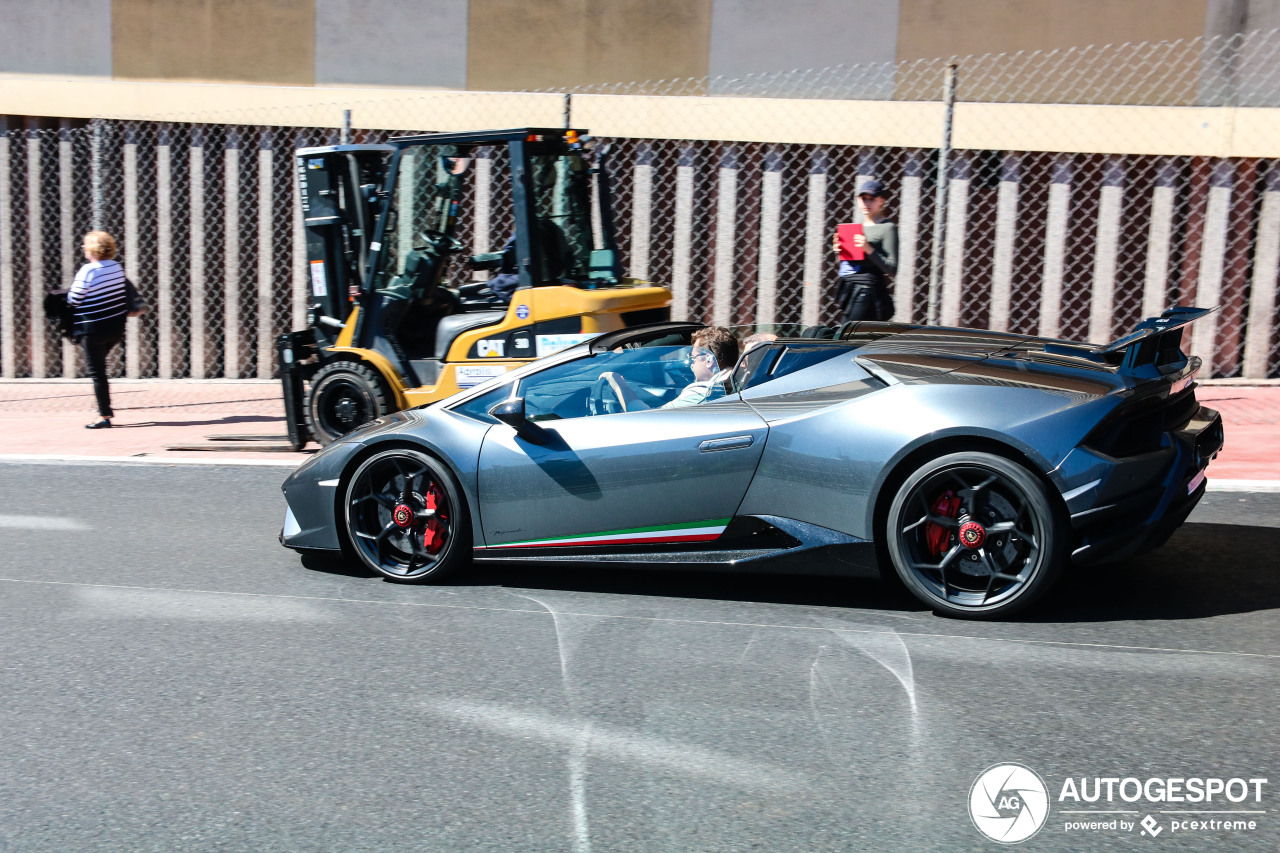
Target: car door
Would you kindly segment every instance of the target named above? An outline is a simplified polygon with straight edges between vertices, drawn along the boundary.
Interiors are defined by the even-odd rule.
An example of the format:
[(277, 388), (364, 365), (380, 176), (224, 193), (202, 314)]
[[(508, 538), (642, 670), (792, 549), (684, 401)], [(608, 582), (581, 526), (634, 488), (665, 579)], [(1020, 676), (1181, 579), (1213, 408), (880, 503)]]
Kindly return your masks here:
[(750, 407), (733, 397), (693, 406), (540, 421), (544, 434), (537, 443), (525, 439), (505, 424), (492, 427), (484, 438), (479, 459), (478, 492), (485, 547), (502, 549), (593, 545), (601, 547), (714, 540), (722, 532), (739, 505), (758, 464), (769, 428)]

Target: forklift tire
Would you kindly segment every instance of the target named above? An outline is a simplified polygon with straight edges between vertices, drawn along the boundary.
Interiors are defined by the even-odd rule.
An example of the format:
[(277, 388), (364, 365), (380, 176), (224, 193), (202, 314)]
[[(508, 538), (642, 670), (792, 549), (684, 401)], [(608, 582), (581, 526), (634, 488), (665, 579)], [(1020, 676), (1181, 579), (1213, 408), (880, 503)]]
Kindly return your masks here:
[(322, 367), (312, 379), (306, 402), (306, 420), (311, 433), (319, 444), (326, 446), (352, 430), (392, 411), (383, 382), (377, 371), (363, 364), (352, 362), (339, 362)]

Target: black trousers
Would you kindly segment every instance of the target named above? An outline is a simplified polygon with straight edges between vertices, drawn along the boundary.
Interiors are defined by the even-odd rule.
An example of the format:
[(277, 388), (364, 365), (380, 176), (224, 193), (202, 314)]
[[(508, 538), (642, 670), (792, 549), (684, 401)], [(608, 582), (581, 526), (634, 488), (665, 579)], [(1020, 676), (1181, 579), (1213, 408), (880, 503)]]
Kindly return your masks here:
[(124, 324), (92, 331), (81, 339), (86, 357), (88, 374), (92, 380), (99, 413), (102, 418), (114, 417), (110, 401), (106, 361), (111, 349), (122, 342), (124, 334)]
[(859, 273), (838, 278), (836, 290), (836, 300), (842, 312), (842, 321), (847, 322), (866, 320), (882, 321), (891, 319), (893, 313), (893, 304), (883, 276), (867, 273)]

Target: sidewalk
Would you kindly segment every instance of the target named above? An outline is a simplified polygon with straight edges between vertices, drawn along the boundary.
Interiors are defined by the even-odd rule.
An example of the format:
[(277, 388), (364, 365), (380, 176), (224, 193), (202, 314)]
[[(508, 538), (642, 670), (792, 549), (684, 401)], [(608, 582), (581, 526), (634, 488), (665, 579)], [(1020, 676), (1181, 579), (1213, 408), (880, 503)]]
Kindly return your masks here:
[[(90, 456), (297, 465), (318, 447), (314, 444), (300, 454), (288, 449), (279, 381), (170, 380), (111, 380), (111, 397), (116, 414), (111, 430), (84, 430), (84, 425), (98, 419), (90, 381), (83, 380), (0, 380), (0, 455)], [(205, 437), (214, 435), (275, 436), (271, 441), (210, 442)], [(208, 445), (209, 451), (172, 451), (165, 448), (176, 445)]]
[[(85, 456), (144, 459), (296, 465), (317, 447), (313, 444), (299, 454), (287, 449), (279, 382), (261, 380), (113, 380), (110, 387), (117, 415), (111, 430), (87, 431), (83, 425), (97, 419), (91, 386), (87, 380), (0, 380), (0, 456), (43, 455), (54, 457)], [(1208, 469), (1211, 480), (1280, 481), (1280, 385), (1251, 386), (1204, 384), (1196, 391), (1201, 402), (1222, 412), (1227, 440), (1223, 451)], [(208, 436), (272, 436), (275, 440), (220, 442), (207, 440)], [(209, 450), (166, 450), (173, 445), (207, 446)]]

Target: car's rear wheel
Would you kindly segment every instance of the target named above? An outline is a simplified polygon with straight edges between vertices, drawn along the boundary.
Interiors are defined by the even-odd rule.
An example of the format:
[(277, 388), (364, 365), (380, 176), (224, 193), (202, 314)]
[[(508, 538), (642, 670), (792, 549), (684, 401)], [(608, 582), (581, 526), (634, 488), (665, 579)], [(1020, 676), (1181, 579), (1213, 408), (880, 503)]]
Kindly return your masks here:
[(346, 533), (351, 548), (365, 565), (391, 580), (410, 583), (435, 582), (465, 563), (470, 553), (468, 517), (459, 488), (445, 466), (427, 454), (405, 447), (380, 452), (363, 461), (349, 480), (344, 497)]
[(889, 508), (883, 533), (895, 571), (910, 591), (925, 604), (944, 614), (965, 618), (995, 618), (1008, 616), (1036, 602), (1058, 579), (1064, 565), (1060, 514), (1041, 480), (1016, 462), (988, 453), (966, 452), (946, 455), (924, 464), (904, 480)]
[(375, 370), (363, 364), (340, 362), (322, 367), (312, 380), (306, 411), (307, 423), (313, 435), (322, 446), (329, 444), (357, 427), (376, 419), (391, 410), (381, 378)]

